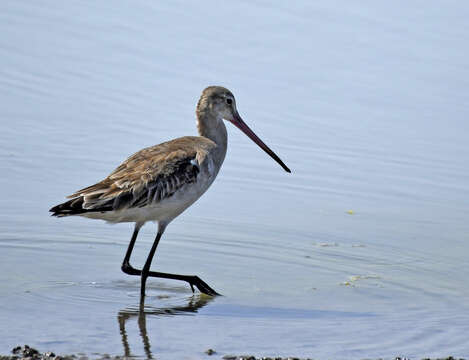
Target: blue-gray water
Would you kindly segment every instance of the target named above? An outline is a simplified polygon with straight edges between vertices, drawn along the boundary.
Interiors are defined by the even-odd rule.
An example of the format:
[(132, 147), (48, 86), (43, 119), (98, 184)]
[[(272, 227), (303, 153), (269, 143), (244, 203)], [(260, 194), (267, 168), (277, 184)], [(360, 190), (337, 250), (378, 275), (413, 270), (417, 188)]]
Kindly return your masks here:
[[(0, 5), (0, 189), (0, 353), (7, 353), (16, 344), (28, 343), (44, 351), (125, 354), (171, 359), (203, 358), (205, 349), (214, 348), (220, 355), (239, 353), (345, 359), (372, 357), (469, 355), (469, 124), (469, 5), (466, 1), (352, 2), (343, 0), (275, 4), (270, 2), (100, 1), (2, 1)], [(201, 90), (211, 84), (224, 85), (234, 91), (241, 115), (260, 137), (279, 154), (294, 173), (287, 174), (233, 126), (229, 125), (229, 152), (216, 182), (198, 202), (169, 226), (159, 247), (153, 267), (162, 271), (197, 274), (225, 296), (211, 300), (194, 296), (186, 284), (149, 280), (146, 316), (138, 316), (139, 279), (124, 275), (119, 268), (132, 230), (129, 224), (112, 225), (80, 218), (55, 219), (46, 211), (74, 191), (101, 179), (136, 150), (180, 136), (196, 134), (194, 108)], [(137, 267), (144, 262), (155, 233), (154, 224), (144, 226), (132, 260)]]

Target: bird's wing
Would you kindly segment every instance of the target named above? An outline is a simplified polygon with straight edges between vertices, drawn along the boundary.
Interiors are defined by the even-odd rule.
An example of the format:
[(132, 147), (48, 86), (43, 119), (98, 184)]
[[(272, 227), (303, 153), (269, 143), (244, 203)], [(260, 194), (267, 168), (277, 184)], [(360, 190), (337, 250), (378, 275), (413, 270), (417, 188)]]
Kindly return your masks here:
[(83, 198), (83, 209), (99, 211), (119, 210), (124, 208), (141, 207), (155, 203), (171, 196), (184, 185), (196, 182), (201, 165), (212, 148), (216, 146), (215, 142), (203, 137), (183, 137), (151, 147), (143, 149), (130, 157), (119, 166), (106, 178), (100, 182), (80, 190), (67, 197), (72, 198)]

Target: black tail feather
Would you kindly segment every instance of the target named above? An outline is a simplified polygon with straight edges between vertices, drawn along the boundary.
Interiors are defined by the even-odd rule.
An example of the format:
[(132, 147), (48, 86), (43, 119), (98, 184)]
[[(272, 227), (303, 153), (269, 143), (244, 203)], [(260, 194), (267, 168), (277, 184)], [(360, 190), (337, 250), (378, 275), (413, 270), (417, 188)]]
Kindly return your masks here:
[(79, 215), (84, 213), (93, 212), (104, 212), (113, 210), (112, 205), (106, 204), (98, 208), (91, 209), (87, 209), (83, 208), (84, 200), (84, 196), (79, 197), (75, 198), (68, 201), (52, 207), (49, 211), (52, 212), (51, 216), (61, 217), (75, 215)]
[(72, 215), (77, 215), (90, 211), (83, 208), (83, 204), (84, 200), (82, 196), (77, 198), (76, 198), (55, 206), (48, 211), (52, 212), (52, 216), (60, 217)]

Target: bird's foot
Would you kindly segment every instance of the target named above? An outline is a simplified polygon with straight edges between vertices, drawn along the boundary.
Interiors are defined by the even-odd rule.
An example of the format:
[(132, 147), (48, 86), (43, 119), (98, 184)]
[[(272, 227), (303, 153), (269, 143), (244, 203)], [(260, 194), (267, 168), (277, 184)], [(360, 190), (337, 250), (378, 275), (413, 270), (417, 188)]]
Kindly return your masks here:
[(121, 268), (124, 273), (131, 275), (142, 275), (145, 279), (145, 280), (142, 280), (141, 291), (141, 296), (145, 296), (144, 294), (145, 290), (145, 286), (146, 278), (149, 277), (165, 278), (167, 279), (182, 280), (188, 282), (191, 287), (193, 293), (194, 291), (195, 293), (194, 286), (202, 293), (212, 296), (219, 296), (219, 294), (206, 283), (201, 279), (197, 276), (193, 275), (181, 275), (158, 272), (148, 271), (144, 276), (142, 270), (136, 269), (131, 266), (129, 262), (123, 262)]
[(213, 289), (210, 286), (197, 276), (190, 276), (186, 281), (190, 284), (193, 294), (194, 292), (194, 286), (202, 293), (212, 296), (222, 296)]

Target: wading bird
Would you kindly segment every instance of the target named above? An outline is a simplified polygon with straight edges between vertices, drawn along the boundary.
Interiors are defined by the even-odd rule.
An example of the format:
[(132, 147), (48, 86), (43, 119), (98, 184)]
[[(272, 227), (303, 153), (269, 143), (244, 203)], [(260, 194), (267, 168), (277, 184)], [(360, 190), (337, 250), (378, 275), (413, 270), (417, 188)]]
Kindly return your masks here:
[[(49, 209), (53, 216), (61, 217), (78, 215), (94, 219), (101, 219), (111, 223), (134, 222), (135, 226), (128, 248), (121, 267), (122, 271), (128, 274), (141, 276), (141, 298), (145, 297), (145, 288), (147, 277), (154, 277), (187, 281), (194, 292), (194, 285), (203, 293), (210, 295), (218, 295), (215, 291), (197, 276), (172, 274), (160, 272), (150, 271), (150, 266), (160, 239), (168, 224), (198, 199), (209, 187), (216, 177), (224, 160), (227, 149), (227, 131), (223, 120), (231, 122), (248, 136), (287, 171), (292, 172), (271, 149), (259, 139), (243, 121), (238, 113), (234, 96), (228, 89), (218, 86), (210, 86), (203, 91), (196, 107), (197, 125), (199, 136), (188, 136), (179, 138), (154, 146), (143, 149), (131, 156), (102, 181), (80, 190), (69, 196), (70, 200)], [(130, 265), (130, 258), (139, 231), (146, 221), (157, 221), (158, 227), (156, 237), (142, 270), (136, 269)]]

